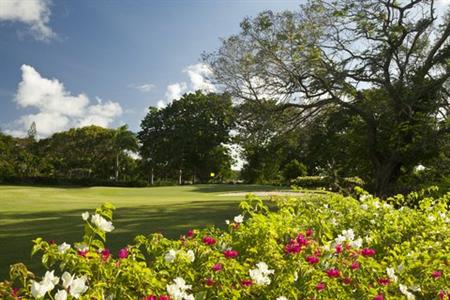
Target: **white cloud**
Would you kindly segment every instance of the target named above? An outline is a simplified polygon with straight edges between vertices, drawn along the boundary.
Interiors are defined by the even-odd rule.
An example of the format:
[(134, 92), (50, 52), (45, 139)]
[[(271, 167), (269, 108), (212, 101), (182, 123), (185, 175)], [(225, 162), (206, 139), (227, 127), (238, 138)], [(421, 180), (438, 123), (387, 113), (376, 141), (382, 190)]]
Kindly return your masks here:
[(42, 77), (32, 66), (26, 65), (21, 66), (22, 74), (22, 80), (19, 84), (15, 99), (15, 101), (20, 107), (37, 109), (38, 113), (25, 115), (21, 117), (12, 124), (9, 133), (16, 135), (23, 135), (34, 121), (36, 125), (38, 136), (48, 136), (55, 132), (66, 130), (72, 127), (80, 127), (90, 125), (95, 125), (107, 127), (113, 122), (115, 118), (121, 115), (123, 111), (119, 103), (110, 100), (106, 101), (96, 97), (97, 103), (91, 105), (88, 96), (82, 93), (76, 96), (67, 91), (62, 83), (56, 79), (50, 79)]
[(0, 3), (0, 21), (21, 22), (29, 25), (32, 33), (35, 38), (39, 40), (48, 40), (56, 36), (56, 35), (48, 25), (51, 12), (49, 6), (51, 1), (47, 0), (2, 0)]
[(139, 91), (142, 92), (149, 92), (155, 88), (155, 85), (150, 83), (145, 83), (141, 84), (132, 84), (128, 85), (128, 87)]
[(166, 100), (169, 102), (173, 100), (178, 100), (182, 95), (188, 91), (188, 88), (186, 83), (184, 82), (179, 82), (181, 83), (176, 83), (168, 85), (166, 90), (165, 97), (166, 95)]
[(157, 108), (163, 108), (174, 100), (178, 100), (182, 95), (186, 93), (191, 93), (200, 90), (204, 92), (213, 92), (217, 91), (216, 87), (207, 79), (213, 74), (209, 67), (205, 64), (199, 63), (200, 64), (191, 65), (187, 66), (182, 72), (188, 75), (189, 79), (189, 82), (180, 82), (171, 84), (166, 87), (165, 100), (159, 100), (157, 104)]
[(206, 64), (200, 63), (199, 64), (191, 65), (184, 69), (183, 72), (189, 75), (192, 87), (193, 91), (200, 90), (207, 92), (215, 92), (216, 90), (215, 86), (210, 82), (208, 78), (212, 76), (212, 71)]

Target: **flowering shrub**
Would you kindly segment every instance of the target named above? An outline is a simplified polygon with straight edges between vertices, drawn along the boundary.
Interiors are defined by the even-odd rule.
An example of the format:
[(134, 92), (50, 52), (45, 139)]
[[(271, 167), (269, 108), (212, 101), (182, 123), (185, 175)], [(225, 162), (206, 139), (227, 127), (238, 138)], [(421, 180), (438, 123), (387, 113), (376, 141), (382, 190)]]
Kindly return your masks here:
[(84, 212), (81, 219), (85, 224), (83, 240), (75, 245), (48, 242), (41, 238), (34, 240), (33, 254), (40, 254), (44, 266), (49, 270), (42, 277), (31, 274), (23, 264), (11, 266), (11, 280), (0, 283), (0, 299), (131, 299), (160, 300), (227, 299), (415, 299), (450, 299), (450, 238), (448, 206), (450, 194), (437, 199), (422, 197), (417, 208), (397, 207), (408, 198), (400, 196), (381, 201), (358, 189), (359, 199), (335, 194), (295, 198), (289, 197), (272, 199), (274, 204), (267, 204), (250, 194), (241, 204), (242, 214), (228, 222), (227, 229), (208, 228), (200, 230), (191, 229), (178, 240), (169, 240), (159, 234), (136, 237), (132, 245), (125, 246), (117, 253), (111, 253), (105, 244), (105, 233), (114, 230), (112, 223), (113, 205), (105, 204), (92, 215)]

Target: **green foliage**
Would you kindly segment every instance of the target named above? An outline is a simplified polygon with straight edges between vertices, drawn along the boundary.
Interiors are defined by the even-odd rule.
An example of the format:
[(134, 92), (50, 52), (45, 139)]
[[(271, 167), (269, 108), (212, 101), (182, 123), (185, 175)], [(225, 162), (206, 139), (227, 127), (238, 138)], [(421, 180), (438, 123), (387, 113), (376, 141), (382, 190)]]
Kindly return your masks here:
[(152, 106), (141, 124), (141, 130), (138, 135), (141, 145), (141, 155), (144, 161), (144, 167), (149, 175), (152, 169), (157, 177), (165, 179), (169, 178), (174, 179), (178, 178), (181, 169), (183, 180), (189, 180), (203, 182), (208, 182), (211, 173), (215, 173), (220, 177), (229, 172), (231, 165), (231, 160), (227, 149), (224, 145), (230, 142), (230, 133), (233, 123), (233, 114), (230, 95), (209, 94), (205, 95), (198, 91), (196, 93), (186, 94), (180, 99), (176, 99), (162, 110)]
[(298, 160), (295, 159), (285, 165), (283, 171), (283, 176), (286, 181), (289, 182), (289, 181), (298, 177), (306, 176), (307, 174), (307, 170), (306, 166), (298, 161)]
[[(36, 287), (44, 288), (44, 299), (51, 299), (57, 290), (67, 289), (69, 299), (74, 299), (74, 286), (66, 287), (59, 279), (49, 285), (49, 279), (66, 273), (87, 285), (77, 299), (152, 299), (170, 295), (171, 299), (278, 299), (283, 296), (289, 299), (371, 299), (380, 294), (386, 299), (400, 299), (407, 298), (433, 299), (449, 293), (450, 266), (450, 220), (448, 210), (450, 194), (440, 198), (429, 197), (426, 192), (391, 198), (385, 202), (358, 188), (359, 200), (332, 193), (324, 196), (282, 197), (273, 199), (270, 208), (262, 201), (250, 194), (241, 204), (242, 214), (230, 221), (226, 230), (211, 228), (190, 231), (178, 240), (168, 240), (160, 234), (135, 237), (135, 243), (124, 247), (117, 256), (104, 249), (105, 235), (92, 216), (85, 221), (85, 233), (82, 243), (76, 244), (76, 248), (53, 244), (39, 238), (34, 241), (33, 253), (41, 255), (42, 263), (55, 273), (48, 273), (42, 278), (31, 273), (21, 263), (11, 268), (11, 281), (0, 282), (0, 296), (4, 299), (13, 299), (17, 295), (28, 299), (37, 293)], [(107, 204), (95, 211), (106, 222), (111, 222), (113, 207)], [(415, 198), (417, 209), (400, 206), (406, 198)]]

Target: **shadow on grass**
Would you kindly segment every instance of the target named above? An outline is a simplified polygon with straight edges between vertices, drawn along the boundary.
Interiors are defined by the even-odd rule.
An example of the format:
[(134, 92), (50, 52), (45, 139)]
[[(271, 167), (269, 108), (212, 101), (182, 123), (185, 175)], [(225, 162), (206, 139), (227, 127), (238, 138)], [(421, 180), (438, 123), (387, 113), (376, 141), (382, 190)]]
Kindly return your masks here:
[[(107, 235), (107, 246), (115, 253), (122, 247), (132, 243), (135, 236), (139, 234), (147, 235), (155, 232), (159, 232), (170, 238), (178, 238), (180, 234), (184, 234), (189, 228), (199, 228), (210, 225), (224, 227), (224, 221), (238, 213), (238, 201), (191, 201), (178, 204), (172, 204), (166, 207), (162, 206), (149, 206), (119, 207), (114, 214), (114, 225), (116, 229), (111, 233)], [(58, 213), (52, 212), (43, 212), (22, 214), (14, 213), (0, 213), (0, 281), (7, 278), (10, 264), (22, 261), (34, 271), (42, 272), (38, 256), (30, 258), (33, 238), (41, 237), (47, 240), (55, 240), (58, 244), (65, 242), (72, 244), (81, 240), (83, 232), (83, 223), (80, 209)]]

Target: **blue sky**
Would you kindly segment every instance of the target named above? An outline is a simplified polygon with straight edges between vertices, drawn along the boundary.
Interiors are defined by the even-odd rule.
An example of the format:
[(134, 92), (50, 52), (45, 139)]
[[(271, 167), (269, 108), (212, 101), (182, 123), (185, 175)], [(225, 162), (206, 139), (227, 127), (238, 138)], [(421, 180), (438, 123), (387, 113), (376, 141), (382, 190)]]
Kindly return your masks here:
[(226, 37), (239, 31), (239, 24), (245, 16), (253, 16), (265, 9), (276, 11), (298, 9), (301, 1), (288, 0), (218, 1), (149, 1), (79, 0), (75, 1), (55, 0), (0, 0), (0, 129), (16, 135), (23, 134), (32, 121), (36, 121), (39, 135), (43, 136), (75, 126), (93, 124), (114, 127), (126, 122), (133, 130), (137, 131), (149, 105), (164, 105), (169, 99), (196, 88), (215, 89), (204, 78), (208, 71), (200, 64), (200, 56), (203, 51), (212, 51), (220, 45), (220, 37)]

